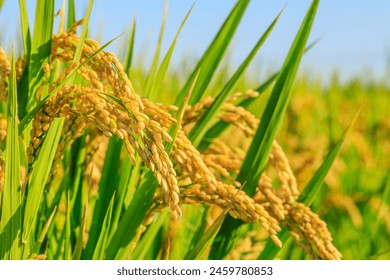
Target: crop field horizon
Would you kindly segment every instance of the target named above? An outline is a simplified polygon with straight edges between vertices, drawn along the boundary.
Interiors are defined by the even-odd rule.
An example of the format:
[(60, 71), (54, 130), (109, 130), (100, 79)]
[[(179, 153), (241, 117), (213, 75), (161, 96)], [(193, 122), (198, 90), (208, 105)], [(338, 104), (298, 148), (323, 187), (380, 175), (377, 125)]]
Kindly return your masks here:
[[(298, 25), (281, 64), (274, 69), (262, 65), (261, 50), (275, 30), (287, 7), (274, 16), (238, 62), (231, 56), (239, 42), (234, 40), (249, 7), (249, 0), (236, 1), (201, 55), (177, 55), (176, 48), (196, 3), (180, 17), (173, 38), (166, 38), (168, 1), (160, 25), (157, 41), (140, 50), (135, 48), (140, 28), (138, 18), (134, 19), (128, 33), (105, 41), (91, 38), (89, 28), (96, 3), (90, 0), (87, 7), (80, 7), (75, 0), (53, 1), (37, 0), (33, 15), (25, 0), (20, 0), (18, 9), (20, 25), (19, 37), (10, 48), (0, 35), (0, 260), (34, 259), (39, 260), (249, 260), (263, 259), (336, 260), (390, 260), (390, 85), (387, 71), (383, 77), (370, 76), (366, 70), (347, 79), (336, 71), (328, 76), (302, 67), (302, 60), (322, 42), (314, 31), (320, 0), (310, 0), (303, 16), (294, 20)], [(117, 53), (107, 49), (114, 42), (120, 42)]]

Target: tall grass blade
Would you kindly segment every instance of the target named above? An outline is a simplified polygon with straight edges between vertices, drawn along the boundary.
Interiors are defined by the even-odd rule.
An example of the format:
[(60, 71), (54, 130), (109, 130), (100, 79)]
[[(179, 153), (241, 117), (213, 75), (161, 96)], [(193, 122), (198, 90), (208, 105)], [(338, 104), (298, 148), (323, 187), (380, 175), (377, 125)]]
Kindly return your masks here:
[(18, 85), (18, 113), (20, 121), (24, 117), (27, 111), (28, 91), (29, 80), (28, 73), (30, 57), (31, 49), (31, 37), (29, 25), (28, 15), (26, 1), (24, 0), (19, 0), (19, 5), (20, 19), (22, 38), (24, 53), (26, 56), (26, 66), (20, 79)]
[(36, 99), (35, 94), (40, 84), (44, 74), (43, 69), (43, 65), (49, 62), (51, 49), (51, 39), (53, 31), (54, 11), (54, 1), (37, 0), (34, 24), (34, 31), (31, 43), (31, 53), (28, 64), (29, 68), (28, 73), (29, 80), (27, 110), (28, 111), (36, 105)]
[(91, 259), (94, 260), (100, 260), (104, 259), (104, 255), (105, 249), (107, 245), (109, 235), (109, 231), (111, 227), (112, 223), (112, 217), (114, 201), (115, 196), (113, 195), (110, 201), (110, 203), (104, 217), (100, 234), (97, 242)]
[(75, 3), (74, 0), (68, 0), (67, 24), (66, 25), (67, 29), (71, 28), (74, 23), (76, 19)]
[(148, 171), (142, 183), (137, 190), (129, 206), (124, 213), (116, 231), (110, 241), (107, 247), (105, 258), (110, 260), (113, 259), (124, 259), (130, 253), (131, 242), (135, 236), (137, 231), (143, 220), (151, 204), (156, 189), (158, 185), (152, 172)]
[[(212, 140), (218, 137), (228, 128), (230, 124), (222, 120), (219, 120), (219, 121), (208, 129), (206, 133), (198, 147), (199, 152), (204, 152), (209, 146), (212, 142)], [(255, 91), (259, 93), (259, 97), (261, 95), (271, 86), (278, 76), (279, 72), (277, 72), (269, 77), (266, 81), (255, 89)], [(245, 108), (247, 108), (256, 100), (258, 99), (254, 98), (249, 98), (251, 99), (246, 99), (240, 102), (237, 106)]]
[[(262, 172), (265, 168), (268, 162), (268, 157), (278, 130), (288, 105), (291, 94), (292, 85), (311, 29), (319, 2), (319, 0), (313, 0), (297, 34), (280, 73), (277, 79), (255, 135), (237, 177), (237, 181), (244, 185), (243, 189), (249, 196), (253, 196)], [(213, 259), (222, 259), (232, 247), (234, 243), (234, 237), (238, 229), (242, 222), (233, 218), (228, 215), (217, 236), (212, 248), (210, 257)]]
[(7, 113), (7, 133), (6, 142), (4, 184), (4, 189), (2, 197), (0, 232), (0, 259), (12, 259), (16, 260), (21, 258), (21, 254), (22, 250), (21, 245), (22, 217), (22, 197), (20, 185), (20, 161), (19, 138), (17, 130), (18, 117), (17, 112), (17, 89), (14, 57), (12, 54), (11, 63), (11, 68), (9, 86), (9, 91)]
[(249, 3), (249, 0), (241, 0), (236, 4), (213, 40), (205, 52), (184, 86), (178, 95), (175, 104), (177, 105), (182, 103), (192, 83), (194, 77), (199, 70), (202, 69), (199, 76), (197, 85), (196, 85), (189, 103), (191, 105), (198, 102), (202, 97), (211, 80), (214, 75), (219, 64), (236, 30)]
[(198, 260), (203, 259), (206, 257), (204, 255), (207, 248), (210, 248), (214, 239), (221, 227), (226, 216), (226, 215), (230, 209), (231, 208), (226, 208), (206, 231), (197, 245), (191, 250), (187, 254), (184, 259), (187, 260)]
[(152, 247), (155, 240), (164, 223), (164, 222), (169, 221), (169, 211), (166, 209), (160, 213), (155, 221), (148, 227), (147, 231), (143, 234), (142, 239), (138, 242), (137, 246), (131, 254), (131, 259), (142, 260), (148, 259), (147, 258), (147, 254), (152, 251)]
[(207, 108), (203, 115), (190, 132), (188, 137), (192, 141), (195, 146), (198, 146), (214, 118), (218, 111), (222, 105), (226, 100), (229, 94), (251, 62), (257, 53), (257, 52), (266, 40), (280, 17), (281, 13), (274, 19), (274, 20), (257, 42), (254, 47), (249, 54), (242, 63), (232, 77), (217, 96), (211, 106)]
[(116, 180), (120, 166), (120, 152), (122, 148), (122, 141), (117, 137), (112, 137), (109, 143), (102, 172), (102, 177), (100, 181), (98, 197), (95, 205), (93, 214), (92, 223), (90, 229), (90, 233), (87, 245), (83, 253), (83, 259), (90, 259), (95, 249), (102, 227), (104, 221), (102, 218), (108, 210), (111, 200), (116, 190), (117, 183)]
[(30, 238), (30, 234), (34, 232), (33, 228), (36, 221), (44, 190), (49, 175), (56, 151), (58, 145), (53, 145), (53, 143), (58, 143), (60, 138), (63, 125), (58, 118), (53, 121), (52, 127), (56, 127), (58, 129), (49, 129), (41, 148), (39, 155), (32, 169), (32, 171), (28, 185), (28, 194), (26, 200), (23, 223), (23, 239), (25, 242), (24, 256), (28, 257), (32, 249), (35, 247), (34, 240)]
[(165, 76), (172, 56), (177, 40), (182, 29), (186, 21), (192, 10), (193, 6), (192, 6), (182, 21), (176, 34), (166, 54), (163, 59), (159, 68), (152, 80), (153, 80), (153, 82), (150, 89), (149, 96), (152, 101), (154, 101), (158, 100), (159, 95), (158, 94)]
[(158, 40), (151, 66), (145, 85), (144, 94), (145, 97), (150, 98), (151, 90), (152, 87), (154, 82), (155, 76), (157, 72), (160, 55), (161, 50), (162, 42), (164, 35), (166, 22), (168, 10), (168, 0), (166, 0), (165, 3), (164, 12), (161, 26)]
[(124, 65), (124, 72), (128, 75), (130, 74), (130, 70), (132, 63), (133, 59), (134, 45), (136, 30), (136, 19), (134, 19), (133, 23), (132, 23), (130, 36), (128, 45), (127, 52)]

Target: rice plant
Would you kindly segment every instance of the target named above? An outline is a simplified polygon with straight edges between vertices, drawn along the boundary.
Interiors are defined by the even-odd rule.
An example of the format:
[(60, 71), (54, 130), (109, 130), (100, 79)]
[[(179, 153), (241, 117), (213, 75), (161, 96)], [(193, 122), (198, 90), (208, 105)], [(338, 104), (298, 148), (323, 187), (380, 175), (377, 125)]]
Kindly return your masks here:
[[(328, 124), (327, 141), (320, 143), (325, 155), (301, 152), (312, 148), (310, 140), (300, 141), (301, 120), (308, 117), (302, 113), (294, 96), (303, 86), (295, 83), (300, 60), (311, 46), (308, 37), (313, 24), (319, 1), (313, 0), (291, 46), (281, 69), (256, 87), (240, 88), (240, 83), (245, 85), (245, 71), (271, 33), (281, 14), (277, 15), (233, 74), (220, 84), (213, 84), (222, 60), (248, 5), (248, 0), (237, 1), (207, 49), (178, 89), (173, 88), (177, 74), (168, 71), (176, 42), (191, 10), (186, 14), (166, 54), (162, 54), (160, 47), (165, 25), (164, 18), (150, 69), (145, 78), (134, 63), (133, 54), (136, 26), (134, 21), (124, 61), (105, 49), (112, 41), (102, 44), (88, 37), (88, 25), (93, 6), (90, 0), (84, 19), (75, 19), (75, 4), (73, 0), (65, 1), (61, 10), (55, 13), (53, 1), (37, 0), (34, 26), (29, 26), (25, 0), (19, 0), (23, 55), (17, 59), (12, 52), (8, 55), (0, 47), (0, 143), (3, 152), (0, 163), (0, 259), (168, 259), (342, 259), (346, 245), (333, 237), (343, 238), (335, 223), (338, 211), (328, 205), (344, 208), (350, 216), (344, 219), (354, 222), (358, 202), (345, 189), (334, 190), (328, 181), (332, 164), (341, 160), (338, 156), (345, 139), (349, 139), (357, 124), (364, 128), (368, 126), (357, 120), (358, 102), (354, 103), (350, 119), (340, 126), (338, 113), (329, 105), (346, 101), (330, 92), (326, 96), (305, 95), (305, 101), (313, 98), (330, 109), (325, 118)], [(346, 250), (347, 258), (389, 257), (388, 165), (386, 175), (379, 174), (375, 177), (380, 185), (375, 194), (368, 194), (370, 201), (362, 205), (362, 213), (374, 216), (375, 224), (361, 226), (369, 230), (375, 225), (375, 230), (368, 240), (372, 245), (363, 256)], [(389, 125), (380, 114), (372, 123), (385, 126)], [(59, 20), (59, 31), (54, 31), (54, 20)], [(384, 87), (381, 92), (388, 102), (388, 92)], [(233, 133), (240, 136), (235, 139), (227, 137)], [(377, 154), (387, 152), (378, 146)], [(366, 212), (365, 207), (372, 207), (373, 213)], [(376, 188), (367, 188), (368, 193)]]

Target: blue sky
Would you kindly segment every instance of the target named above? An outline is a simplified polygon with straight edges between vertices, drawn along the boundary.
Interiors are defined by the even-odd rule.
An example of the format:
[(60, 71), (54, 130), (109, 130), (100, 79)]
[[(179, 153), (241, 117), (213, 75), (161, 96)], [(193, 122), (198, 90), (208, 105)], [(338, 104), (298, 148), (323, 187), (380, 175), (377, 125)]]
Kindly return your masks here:
[[(345, 78), (356, 75), (372, 76), (379, 79), (384, 77), (386, 66), (389, 62), (390, 52), (390, 0), (341, 0), (321, 0), (310, 39), (311, 41), (321, 37), (321, 41), (305, 56), (301, 66), (302, 71), (326, 78), (336, 69)], [(252, 0), (246, 12), (235, 37), (230, 52), (233, 63), (237, 64), (241, 61), (277, 14), (286, 6), (281, 19), (268, 40), (260, 51), (256, 61), (265, 72), (278, 69), (283, 61), (302, 20), (311, 2), (310, 0)], [(95, 0), (93, 15), (91, 21), (91, 35), (103, 43), (124, 32), (128, 32), (132, 20), (137, 16), (136, 54), (146, 53), (151, 54), (157, 39), (164, 7), (165, 0), (131, 0), (127, 1), (111, 0)], [(232, 0), (197, 0), (194, 8), (178, 40), (175, 55), (178, 59), (188, 53), (195, 57), (199, 57), (216, 33), (236, 1)], [(195, 0), (170, 0), (169, 5), (167, 25), (163, 49), (167, 48), (184, 16)], [(3, 41), (10, 42), (15, 39), (13, 34), (19, 27), (18, 1), (6, 0), (0, 15), (0, 23)], [(87, 0), (76, 0), (78, 18), (81, 18), (87, 4)], [(119, 48), (126, 40), (125, 36), (109, 49), (117, 53)], [(30, 20), (32, 20), (35, 1), (28, 0)], [(58, 8), (62, 1), (57, 1)]]

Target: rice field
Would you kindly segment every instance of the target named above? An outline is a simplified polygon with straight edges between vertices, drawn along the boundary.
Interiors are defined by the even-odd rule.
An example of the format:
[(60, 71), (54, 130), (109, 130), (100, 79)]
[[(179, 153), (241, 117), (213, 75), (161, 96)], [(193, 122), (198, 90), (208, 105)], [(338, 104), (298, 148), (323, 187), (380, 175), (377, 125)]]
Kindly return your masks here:
[[(267, 28), (238, 68), (220, 65), (248, 5), (248, 0), (238, 1), (205, 52), (187, 72), (171, 64), (177, 39), (191, 11), (185, 16), (166, 54), (157, 46), (150, 66), (146, 72), (133, 53), (137, 29), (133, 23), (123, 60), (105, 48), (113, 42), (99, 42), (90, 38), (87, 29), (93, 5), (90, 0), (84, 19), (75, 19), (76, 4), (73, 0), (64, 1), (64, 8), (56, 12), (52, 1), (38, 0), (34, 26), (29, 26), (26, 3), (20, 0), (22, 55), (16, 58), (14, 50), (6, 51), (0, 47), (0, 259), (53, 259), (57, 260), (146, 259), (158, 260), (215, 259), (390, 259), (390, 140), (390, 89), (387, 83), (359, 78), (342, 83), (336, 77), (328, 84), (296, 75), (302, 58), (315, 45), (307, 41), (320, 1), (313, 0), (280, 70), (254, 82), (245, 72), (277, 23), (280, 15)], [(164, 18), (160, 33), (164, 33)]]

